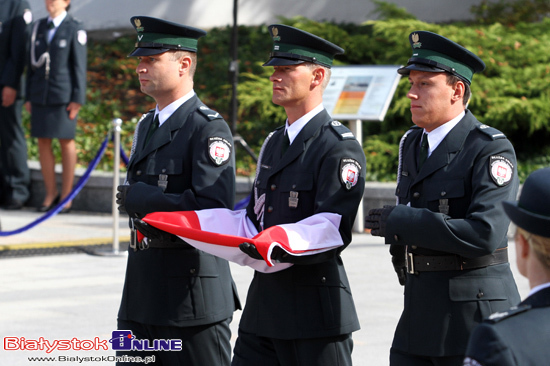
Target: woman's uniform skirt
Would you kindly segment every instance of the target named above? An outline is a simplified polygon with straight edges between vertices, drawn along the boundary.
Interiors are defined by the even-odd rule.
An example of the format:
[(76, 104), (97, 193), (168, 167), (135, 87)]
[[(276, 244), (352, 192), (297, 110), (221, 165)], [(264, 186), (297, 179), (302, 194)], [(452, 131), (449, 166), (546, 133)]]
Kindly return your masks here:
[(32, 103), (31, 108), (31, 136), (38, 138), (74, 139), (76, 132), (76, 119), (69, 119), (69, 113), (67, 110), (67, 105), (57, 105), (53, 106), (47, 105), (43, 105)]

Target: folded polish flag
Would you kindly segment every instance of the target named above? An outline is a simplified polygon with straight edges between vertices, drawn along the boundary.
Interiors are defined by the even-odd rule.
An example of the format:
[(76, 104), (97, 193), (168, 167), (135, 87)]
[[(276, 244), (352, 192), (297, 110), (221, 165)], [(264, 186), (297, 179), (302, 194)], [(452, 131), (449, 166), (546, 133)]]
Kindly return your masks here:
[[(222, 208), (193, 211), (157, 212), (148, 214), (142, 220), (157, 228), (175, 235), (200, 250), (242, 265), (249, 266), (258, 271), (267, 273), (279, 271), (291, 267), (291, 263), (275, 263), (270, 259), (273, 248), (277, 246), (294, 256), (310, 255), (328, 251), (344, 244), (338, 230), (341, 216), (333, 213), (319, 213), (300, 221), (296, 223), (273, 226), (259, 233), (246, 215), (246, 209), (235, 211)], [(239, 250), (238, 245), (244, 242), (254, 244), (264, 261), (255, 260)]]

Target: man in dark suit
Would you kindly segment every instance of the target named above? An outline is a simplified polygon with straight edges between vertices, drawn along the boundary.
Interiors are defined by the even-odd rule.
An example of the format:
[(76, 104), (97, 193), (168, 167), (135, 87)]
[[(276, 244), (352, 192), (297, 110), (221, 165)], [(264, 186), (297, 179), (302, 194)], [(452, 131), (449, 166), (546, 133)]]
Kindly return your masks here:
[(27, 164), (27, 147), (21, 119), (21, 114), (23, 102), (21, 93), (22, 89), (21, 76), (25, 67), (29, 32), (32, 19), (32, 14), (27, 0), (0, 0), (0, 203), (4, 209), (20, 209), (29, 198), (30, 173)]
[[(360, 328), (346, 272), (340, 254), (351, 241), (351, 230), (364, 189), (365, 169), (365, 156), (360, 144), (350, 131), (339, 122), (333, 120), (324, 108), (322, 102), (323, 91), (330, 78), (330, 69), (335, 55), (345, 52), (340, 47), (307, 32), (284, 25), (270, 25), (269, 30), (273, 40), (273, 51), (270, 58), (264, 65), (274, 67), (270, 80), (273, 84), (273, 103), (284, 107), (287, 115), (286, 124), (273, 132), (266, 140), (262, 149), (247, 215), (259, 231), (281, 224), (294, 223), (316, 214), (329, 212), (342, 215), (339, 229), (344, 246), (320, 254), (298, 257), (283, 254), (274, 250), (273, 259), (294, 264), (290, 268), (274, 273), (255, 272), (239, 326), (239, 334), (234, 351), (232, 366), (282, 365), (334, 366), (351, 365), (352, 333)], [(254, 259), (262, 260), (254, 246), (244, 242), (239, 248)]]
[(495, 313), (474, 329), (469, 341), (464, 366), (529, 366), (548, 365), (550, 358), (550, 197), (550, 167), (534, 171), (526, 180), (518, 202), (504, 201), (504, 208), (507, 215), (517, 227), (515, 238), (516, 246), (516, 259), (519, 272), (528, 279), (531, 290), (528, 297), (517, 306), (505, 311)]
[(471, 93), (470, 86), (474, 73), (482, 71), (485, 65), (479, 57), (451, 40), (431, 32), (419, 31), (410, 34), (409, 39), (413, 53), (406, 66), (397, 71), (408, 76), (411, 85), (408, 94), (414, 126), (402, 137), (396, 194), (398, 205), (369, 210), (365, 225), (375, 235), (384, 237), (387, 244), (391, 244), (392, 261), (400, 282), (405, 288), (404, 309), (396, 329), (390, 354), (390, 365), (461, 365), (471, 330), (485, 317), (496, 311), (504, 310), (519, 302), (519, 296), (507, 257), (507, 231), (509, 222), (500, 206), (501, 201), (515, 198), (518, 186), (515, 152), (511, 144), (501, 132), (479, 122), (466, 107)]
[[(196, 68), (198, 39), (207, 33), (202, 30), (146, 16), (135, 16), (130, 19), (137, 33), (136, 49), (129, 55), (139, 57), (137, 71), (142, 91), (155, 99), (157, 107), (145, 115), (137, 126), (127, 174), (127, 184), (118, 187), (117, 202), (121, 211), (127, 212), (131, 219), (139, 219), (151, 212), (196, 210), (210, 208), (233, 208), (235, 180), (232, 134), (221, 115), (205, 106), (193, 91), (193, 76)], [(131, 330), (136, 339), (182, 339), (182, 346), (179, 352), (154, 352), (162, 365), (229, 365), (231, 357), (230, 332), (229, 324), (234, 311), (241, 307), (227, 261), (197, 250), (174, 236), (168, 235), (134, 240), (129, 251), (126, 278), (118, 319), (118, 329)], [(118, 354), (144, 355), (143, 351), (129, 351)]]

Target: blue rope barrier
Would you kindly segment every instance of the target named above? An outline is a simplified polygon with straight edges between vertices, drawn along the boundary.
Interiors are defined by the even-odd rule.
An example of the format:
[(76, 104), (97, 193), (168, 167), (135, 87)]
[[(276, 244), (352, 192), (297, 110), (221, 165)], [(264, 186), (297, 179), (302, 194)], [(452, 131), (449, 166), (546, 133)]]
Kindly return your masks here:
[(129, 159), (121, 145), (120, 150), (120, 155), (122, 160), (126, 166), (128, 165), (129, 161)]
[(64, 207), (67, 202), (71, 200), (77, 195), (87, 182), (92, 172), (96, 167), (104, 154), (109, 140), (109, 136), (107, 136), (103, 142), (98, 152), (93, 160), (84, 174), (73, 189), (71, 193), (60, 202), (52, 209), (36, 220), (25, 226), (21, 228), (15, 230), (9, 231), (0, 231), (0, 236), (7, 236), (21, 233), (30, 229), (42, 222), (57, 214)]

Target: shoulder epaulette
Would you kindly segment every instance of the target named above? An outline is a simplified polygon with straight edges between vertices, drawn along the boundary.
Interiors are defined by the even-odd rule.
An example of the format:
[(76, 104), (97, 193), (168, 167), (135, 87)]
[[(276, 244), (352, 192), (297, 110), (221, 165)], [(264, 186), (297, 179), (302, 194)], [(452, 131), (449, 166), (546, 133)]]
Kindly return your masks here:
[(484, 124), (481, 124), (477, 126), (478, 131), (479, 130), (490, 137), (494, 140), (500, 139), (504, 139), (506, 138), (505, 134), (500, 131), (497, 129)]
[(532, 308), (531, 307), (530, 305), (521, 305), (519, 306), (513, 307), (506, 311), (502, 312), (497, 312), (490, 315), (485, 321), (491, 323), (497, 323), (501, 321), (509, 318), (524, 312)]
[(331, 125), (333, 131), (338, 135), (341, 140), (355, 139), (355, 137), (351, 131), (339, 121), (333, 121), (331, 122), (330, 123), (330, 127)]
[(202, 114), (210, 120), (218, 119), (222, 119), (223, 117), (217, 112), (211, 109), (204, 105), (200, 105), (198, 109), (201, 113)]

